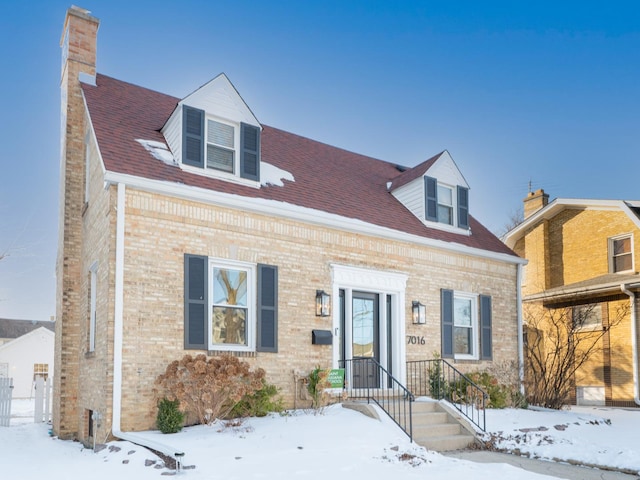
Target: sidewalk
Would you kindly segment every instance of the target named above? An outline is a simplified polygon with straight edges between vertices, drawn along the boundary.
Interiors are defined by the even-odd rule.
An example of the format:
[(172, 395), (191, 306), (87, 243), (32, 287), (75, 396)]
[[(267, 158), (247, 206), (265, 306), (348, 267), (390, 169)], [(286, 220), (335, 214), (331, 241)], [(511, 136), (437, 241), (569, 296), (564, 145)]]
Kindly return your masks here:
[(640, 477), (617, 472), (602, 470), (547, 461), (532, 459), (509, 454), (488, 451), (474, 450), (444, 452), (443, 454), (450, 457), (462, 459), (479, 463), (502, 463), (509, 464), (522, 469), (533, 472), (560, 478), (572, 480), (638, 480)]

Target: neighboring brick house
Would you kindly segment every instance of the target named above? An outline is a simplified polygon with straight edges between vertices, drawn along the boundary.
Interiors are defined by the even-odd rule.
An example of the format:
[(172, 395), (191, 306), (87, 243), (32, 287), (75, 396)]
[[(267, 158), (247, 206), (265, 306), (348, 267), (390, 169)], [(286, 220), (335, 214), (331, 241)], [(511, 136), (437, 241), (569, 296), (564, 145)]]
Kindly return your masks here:
[[(408, 359), (430, 359), (436, 351), (467, 370), (518, 362), (518, 275), (523, 261), (473, 217), (468, 184), (446, 150), (410, 169), (333, 147), (259, 123), (226, 76), (220, 75), (182, 100), (95, 73), (97, 19), (74, 6), (67, 13), (63, 37), (62, 105), (63, 111), (62, 179), (58, 284), (54, 433), (87, 441), (92, 434), (103, 440), (111, 433), (155, 428), (154, 380), (170, 362), (187, 354), (234, 354), (267, 371), (267, 380), (280, 388), (287, 407), (294, 405), (294, 373), (309, 373), (315, 366), (332, 367), (354, 356), (373, 356), (403, 382)], [(316, 315), (317, 292), (329, 294), (330, 315)], [(425, 323), (413, 323), (411, 313), (414, 300), (425, 306)]]
[(578, 331), (586, 333), (595, 329), (603, 332), (602, 338), (597, 341), (594, 355), (575, 375), (575, 391), (570, 399), (576, 403), (618, 406), (637, 406), (639, 402), (638, 367), (638, 317), (640, 282), (637, 260), (640, 254), (640, 201), (630, 201), (557, 198), (549, 204), (547, 194), (541, 189), (525, 197), (524, 221), (505, 236), (505, 243), (529, 262), (525, 268), (522, 283), (522, 295), (525, 312), (523, 321), (527, 322), (526, 309), (542, 305), (556, 311), (566, 311), (566, 318), (580, 318), (581, 325)]

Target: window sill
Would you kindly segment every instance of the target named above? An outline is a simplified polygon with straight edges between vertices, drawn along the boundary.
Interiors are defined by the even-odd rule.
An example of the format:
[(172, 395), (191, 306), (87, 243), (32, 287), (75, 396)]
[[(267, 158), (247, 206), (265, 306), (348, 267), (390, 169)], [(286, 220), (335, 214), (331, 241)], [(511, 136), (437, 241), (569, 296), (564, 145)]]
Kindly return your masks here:
[(243, 178), (238, 175), (225, 172), (211, 168), (203, 168), (184, 164), (180, 164), (180, 167), (183, 171), (206, 177), (238, 184), (258, 189), (260, 188), (260, 182)]
[(598, 324), (600, 325), (595, 325), (579, 326), (575, 328), (576, 333), (589, 333), (598, 332), (604, 330), (604, 328), (602, 324)]
[(423, 224), (427, 227), (460, 235), (471, 236), (472, 233), (470, 228), (466, 229), (460, 228), (452, 225), (430, 220), (423, 220)]
[(208, 350), (207, 353), (208, 356), (213, 356), (230, 355), (235, 357), (246, 358), (253, 358), (257, 357), (257, 352), (253, 351), (249, 351), (227, 350)]
[(461, 356), (456, 356), (454, 357), (455, 363), (476, 363), (480, 361), (479, 358), (473, 356), (467, 355), (463, 355), (465, 356), (459, 355)]

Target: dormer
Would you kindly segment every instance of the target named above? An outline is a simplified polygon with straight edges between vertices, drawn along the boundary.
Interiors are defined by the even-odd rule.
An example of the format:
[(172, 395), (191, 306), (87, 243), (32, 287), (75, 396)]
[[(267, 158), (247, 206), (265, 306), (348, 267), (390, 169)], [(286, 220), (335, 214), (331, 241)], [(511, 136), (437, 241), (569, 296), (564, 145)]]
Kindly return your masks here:
[(470, 235), (469, 218), (469, 187), (464, 177), (448, 152), (444, 151), (415, 167), (406, 171), (394, 179), (390, 187), (391, 193), (408, 209), (427, 226), (442, 230), (466, 235)]
[(178, 165), (185, 170), (195, 173), (256, 187), (260, 187), (260, 143), (261, 125), (225, 74), (221, 74), (180, 101), (172, 114), (162, 129), (164, 135)]

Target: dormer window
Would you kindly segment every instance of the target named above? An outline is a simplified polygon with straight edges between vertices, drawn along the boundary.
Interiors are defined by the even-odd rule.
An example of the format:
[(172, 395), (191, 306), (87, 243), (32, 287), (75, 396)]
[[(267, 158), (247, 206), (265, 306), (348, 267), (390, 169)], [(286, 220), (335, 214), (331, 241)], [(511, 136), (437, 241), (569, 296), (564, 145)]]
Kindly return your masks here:
[(184, 105), (182, 121), (183, 136), (182, 149), (182, 164), (189, 166), (201, 168), (205, 171), (218, 172), (224, 172), (226, 178), (238, 177), (259, 182), (260, 148), (260, 127), (244, 123), (229, 122), (206, 115), (205, 111)]
[(209, 119), (207, 121), (207, 167), (231, 173), (234, 173), (235, 155), (235, 130), (234, 126)]
[(442, 185), (437, 185), (437, 216), (438, 222), (446, 224), (453, 225), (454, 214), (453, 211), (453, 191), (450, 187)]
[(425, 220), (466, 229), (469, 229), (468, 210), (468, 188), (459, 185), (454, 187), (443, 183), (438, 182), (436, 178), (424, 176), (425, 200)]

